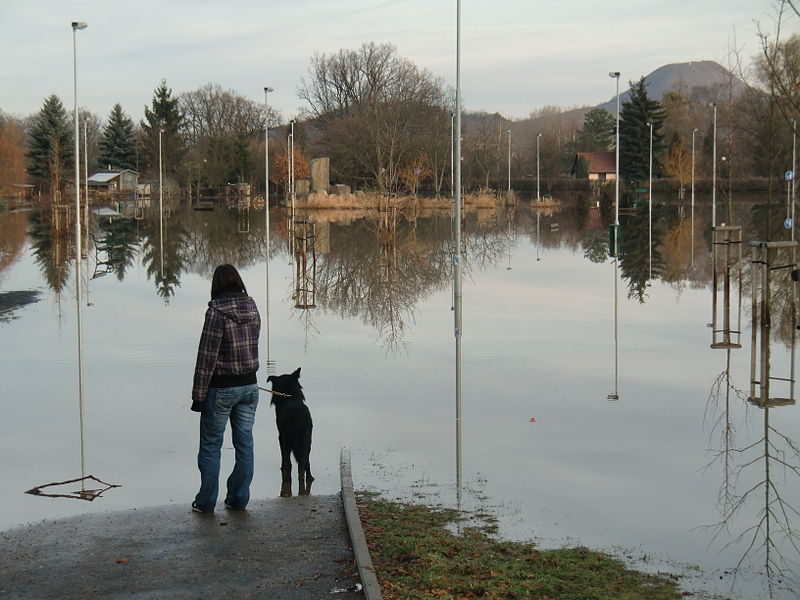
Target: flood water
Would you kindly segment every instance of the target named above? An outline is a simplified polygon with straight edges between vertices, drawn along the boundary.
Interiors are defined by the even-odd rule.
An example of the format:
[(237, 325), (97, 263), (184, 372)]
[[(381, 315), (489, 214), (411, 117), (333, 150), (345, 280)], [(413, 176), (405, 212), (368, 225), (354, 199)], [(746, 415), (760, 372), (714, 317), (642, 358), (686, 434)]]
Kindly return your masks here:
[[(0, 529), (66, 515), (177, 503), (188, 507), (198, 484), (196, 461), (198, 415), (189, 411), (195, 355), (215, 265), (234, 263), (263, 314), (261, 386), (269, 373), (287, 373), (298, 367), (315, 423), (312, 462), (315, 495), (338, 492), (340, 448), (352, 449), (355, 487), (385, 491), (388, 496), (488, 507), (499, 516), (503, 536), (604, 549), (647, 569), (681, 573), (685, 589), (733, 598), (795, 597), (787, 588), (799, 587), (800, 425), (793, 384), (797, 291), (789, 276), (795, 253), (789, 247), (770, 251), (768, 278), (761, 253), (753, 265), (750, 241), (789, 240), (780, 201), (767, 210), (764, 197), (753, 196), (719, 209), (718, 221), (742, 226), (712, 242), (710, 198), (698, 198), (693, 220), (689, 202), (655, 202), (650, 230), (647, 206), (621, 217), (619, 259), (608, 258), (610, 212), (566, 199), (562, 211), (534, 210), (528, 201), (495, 210), (467, 211), (464, 229), (462, 472), (456, 474), (455, 361), (452, 298), (452, 227), (449, 211), (390, 212), (320, 211), (290, 221), (284, 208), (271, 208), (268, 269), (264, 211), (216, 203), (197, 207), (175, 201), (165, 213), (162, 236), (158, 209), (118, 206), (124, 217), (93, 216), (83, 268), (83, 330), (84, 406), (79, 405), (73, 232), (54, 208), (0, 215), (0, 451), (2, 462)], [(280, 491), (279, 454), (272, 410), (264, 393), (256, 422), (257, 466), (253, 497), (276, 497)], [(25, 490), (86, 474), (115, 485), (93, 501), (29, 495)], [(70, 495), (80, 483), (41, 490)], [(226, 440), (222, 471), (232, 464), (232, 449)], [(767, 279), (769, 315), (759, 303)], [(755, 288), (757, 325), (752, 327)]]

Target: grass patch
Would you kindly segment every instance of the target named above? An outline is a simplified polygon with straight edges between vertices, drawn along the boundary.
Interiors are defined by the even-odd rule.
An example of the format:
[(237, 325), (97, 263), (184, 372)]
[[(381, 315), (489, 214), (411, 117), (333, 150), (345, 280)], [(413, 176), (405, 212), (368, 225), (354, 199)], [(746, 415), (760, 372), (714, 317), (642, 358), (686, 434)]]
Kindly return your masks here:
[[(358, 493), (357, 499), (363, 526), (383, 595), (386, 600), (482, 598), (504, 600), (523, 598), (546, 600), (673, 600), (682, 598), (673, 576), (648, 574), (629, 569), (620, 561), (605, 554), (581, 548), (538, 550), (533, 544), (503, 541), (492, 537), (492, 526), (472, 526), (474, 515), (466, 515), (452, 509), (386, 501), (374, 494)], [(453, 533), (447, 526), (463, 524), (460, 535)]]

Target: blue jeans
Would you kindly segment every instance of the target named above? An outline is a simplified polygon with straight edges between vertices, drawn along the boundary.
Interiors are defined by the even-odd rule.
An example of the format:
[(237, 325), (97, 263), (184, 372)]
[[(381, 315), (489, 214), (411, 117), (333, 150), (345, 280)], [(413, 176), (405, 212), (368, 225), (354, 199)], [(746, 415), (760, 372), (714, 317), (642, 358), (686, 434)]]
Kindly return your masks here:
[(235, 466), (227, 480), (227, 494), (225, 500), (233, 509), (244, 509), (249, 501), (251, 483), (254, 471), (254, 460), (252, 431), (259, 398), (257, 384), (236, 387), (222, 388), (209, 388), (201, 413), (200, 422), (200, 439), (198, 457), (198, 466), (201, 476), (201, 485), (195, 499), (196, 506), (204, 512), (213, 512), (219, 491), (220, 453), (227, 423), (230, 419), (232, 431), (232, 440), (235, 451)]

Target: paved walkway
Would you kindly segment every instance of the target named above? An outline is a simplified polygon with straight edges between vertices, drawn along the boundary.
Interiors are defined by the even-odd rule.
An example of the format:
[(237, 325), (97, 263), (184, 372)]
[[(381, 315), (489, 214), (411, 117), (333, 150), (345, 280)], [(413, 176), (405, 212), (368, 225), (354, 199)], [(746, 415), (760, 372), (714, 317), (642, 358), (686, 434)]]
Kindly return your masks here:
[[(343, 461), (343, 494), (255, 500), (242, 513), (219, 509), (213, 516), (193, 513), (188, 506), (170, 506), (86, 515), (60, 520), (43, 522), (0, 532), (0, 598), (78, 600), (96, 598), (105, 600), (128, 599), (237, 599), (304, 600), (320, 598), (348, 600), (380, 598), (369, 592), (378, 588), (366, 582), (367, 591), (354, 591), (360, 587), (359, 567), (365, 580), (370, 578), (371, 564), (356, 566), (353, 545), (363, 564), (364, 543), (349, 533), (344, 510), (353, 511), (352, 490), (348, 490), (349, 462)], [(351, 525), (360, 531), (360, 522)]]

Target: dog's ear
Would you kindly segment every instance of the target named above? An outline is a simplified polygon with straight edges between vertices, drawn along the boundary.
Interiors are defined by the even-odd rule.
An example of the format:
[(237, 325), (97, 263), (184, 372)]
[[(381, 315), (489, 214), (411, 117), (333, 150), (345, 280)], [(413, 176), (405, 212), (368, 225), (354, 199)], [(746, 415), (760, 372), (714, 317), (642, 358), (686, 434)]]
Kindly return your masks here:
[(267, 382), (271, 382), (275, 381), (275, 376), (270, 375), (267, 379)]
[(297, 379), (299, 379), (301, 370), (301, 367), (299, 367), (291, 374)]

